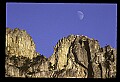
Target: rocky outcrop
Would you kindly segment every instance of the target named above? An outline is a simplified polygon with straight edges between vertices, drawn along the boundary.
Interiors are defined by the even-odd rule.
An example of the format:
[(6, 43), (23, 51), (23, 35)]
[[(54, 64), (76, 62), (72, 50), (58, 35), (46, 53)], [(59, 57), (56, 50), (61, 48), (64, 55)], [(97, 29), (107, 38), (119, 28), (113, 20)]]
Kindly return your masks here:
[(116, 76), (116, 71), (117, 53), (116, 49), (113, 48), (109, 45), (104, 46), (106, 47), (101, 48), (98, 41), (93, 39), (86, 36), (80, 35), (70, 35), (59, 40), (55, 46), (54, 47), (54, 53), (50, 56), (52, 57), (47, 58), (44, 56), (35, 51), (35, 45), (31, 37), (23, 30), (21, 30), (17, 28), (13, 30), (9, 28), (6, 28), (6, 47), (5, 72), (5, 76), (8, 77), (17, 77), (40, 78), (115, 78)]
[(29, 57), (31, 60), (35, 55), (36, 57), (35, 45), (30, 35), (27, 34), (25, 30), (21, 30), (18, 28), (16, 28), (13, 30), (9, 28), (6, 28), (6, 54), (10, 56), (14, 56), (15, 54), (16, 57), (20, 56)]

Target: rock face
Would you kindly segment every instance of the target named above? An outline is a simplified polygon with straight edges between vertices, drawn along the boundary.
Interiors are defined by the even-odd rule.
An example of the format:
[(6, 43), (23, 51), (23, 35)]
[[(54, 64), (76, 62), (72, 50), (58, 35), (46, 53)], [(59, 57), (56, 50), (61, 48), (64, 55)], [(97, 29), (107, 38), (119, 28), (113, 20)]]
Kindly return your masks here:
[(106, 47), (101, 48), (98, 41), (91, 38), (86, 37), (88, 36), (78, 35), (70, 35), (59, 40), (55, 46), (54, 47), (54, 53), (50, 56), (52, 57), (47, 58), (44, 56), (36, 52), (35, 47), (35, 45), (32, 39), (26, 32), (26, 31), (16, 28), (13, 30), (9, 28), (6, 28), (6, 46), (5, 73), (5, 77), (21, 77), (26, 78), (24, 77), (33, 78), (115, 78), (116, 76), (116, 72), (117, 50), (113, 48), (109, 45), (104, 46)]
[(28, 35), (25, 30), (21, 30), (17, 28), (16, 28), (13, 30), (9, 28), (7, 28), (6, 31), (6, 51), (7, 55), (12, 56), (16, 55), (14, 56), (18, 57), (19, 56), (29, 57), (31, 59), (36, 55), (35, 52), (35, 45), (33, 41), (32, 40), (31, 36)]

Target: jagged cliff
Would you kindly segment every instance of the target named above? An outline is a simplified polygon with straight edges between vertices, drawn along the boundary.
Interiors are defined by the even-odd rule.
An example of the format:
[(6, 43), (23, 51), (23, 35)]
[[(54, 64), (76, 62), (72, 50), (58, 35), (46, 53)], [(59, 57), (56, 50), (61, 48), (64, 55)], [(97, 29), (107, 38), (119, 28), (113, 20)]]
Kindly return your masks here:
[(104, 46), (106, 47), (101, 48), (98, 41), (91, 38), (86, 37), (88, 36), (78, 35), (70, 35), (59, 40), (55, 46), (54, 47), (54, 53), (50, 56), (52, 57), (47, 58), (44, 56), (35, 51), (35, 45), (30, 35), (26, 33), (26, 31), (25, 30), (21, 30), (17, 28), (16, 28), (13, 30), (9, 28), (6, 28), (6, 46), (5, 51), (6, 49), (5, 66), (5, 77), (21, 77), (26, 78), (24, 77), (33, 78), (115, 78), (116, 76), (116, 72), (117, 50), (113, 48), (109, 45)]

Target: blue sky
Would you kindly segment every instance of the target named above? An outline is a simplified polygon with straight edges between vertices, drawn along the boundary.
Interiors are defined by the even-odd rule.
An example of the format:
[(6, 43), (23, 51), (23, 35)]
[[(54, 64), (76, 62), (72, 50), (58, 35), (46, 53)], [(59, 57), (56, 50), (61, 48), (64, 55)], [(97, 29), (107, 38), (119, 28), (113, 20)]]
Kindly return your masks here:
[[(95, 4), (89, 3), (91, 4), (81, 3), (82, 4), (76, 3), (41, 3), (6, 3), (6, 27), (9, 27), (13, 29), (17, 27), (21, 29), (23, 29), (27, 31), (27, 33), (31, 35), (36, 45), (36, 51), (43, 55), (47, 57), (49, 57), (52, 55), (53, 51), (53, 46), (55, 46), (59, 39), (60, 39), (63, 37), (70, 35), (70, 34), (81, 35), (81, 34), (98, 40), (101, 46), (102, 47), (108, 44), (115, 48), (116, 48), (117, 41), (116, 43), (117, 33), (117, 4)], [(81, 20), (78, 15), (78, 11), (81, 11), (84, 15), (83, 19)]]

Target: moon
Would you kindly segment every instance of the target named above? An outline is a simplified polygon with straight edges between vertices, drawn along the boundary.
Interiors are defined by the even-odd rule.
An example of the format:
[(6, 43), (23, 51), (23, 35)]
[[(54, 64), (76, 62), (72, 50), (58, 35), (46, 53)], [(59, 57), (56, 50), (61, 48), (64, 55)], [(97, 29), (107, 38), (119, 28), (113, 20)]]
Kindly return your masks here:
[(77, 11), (77, 13), (81, 21), (84, 17), (84, 15), (82, 11)]

